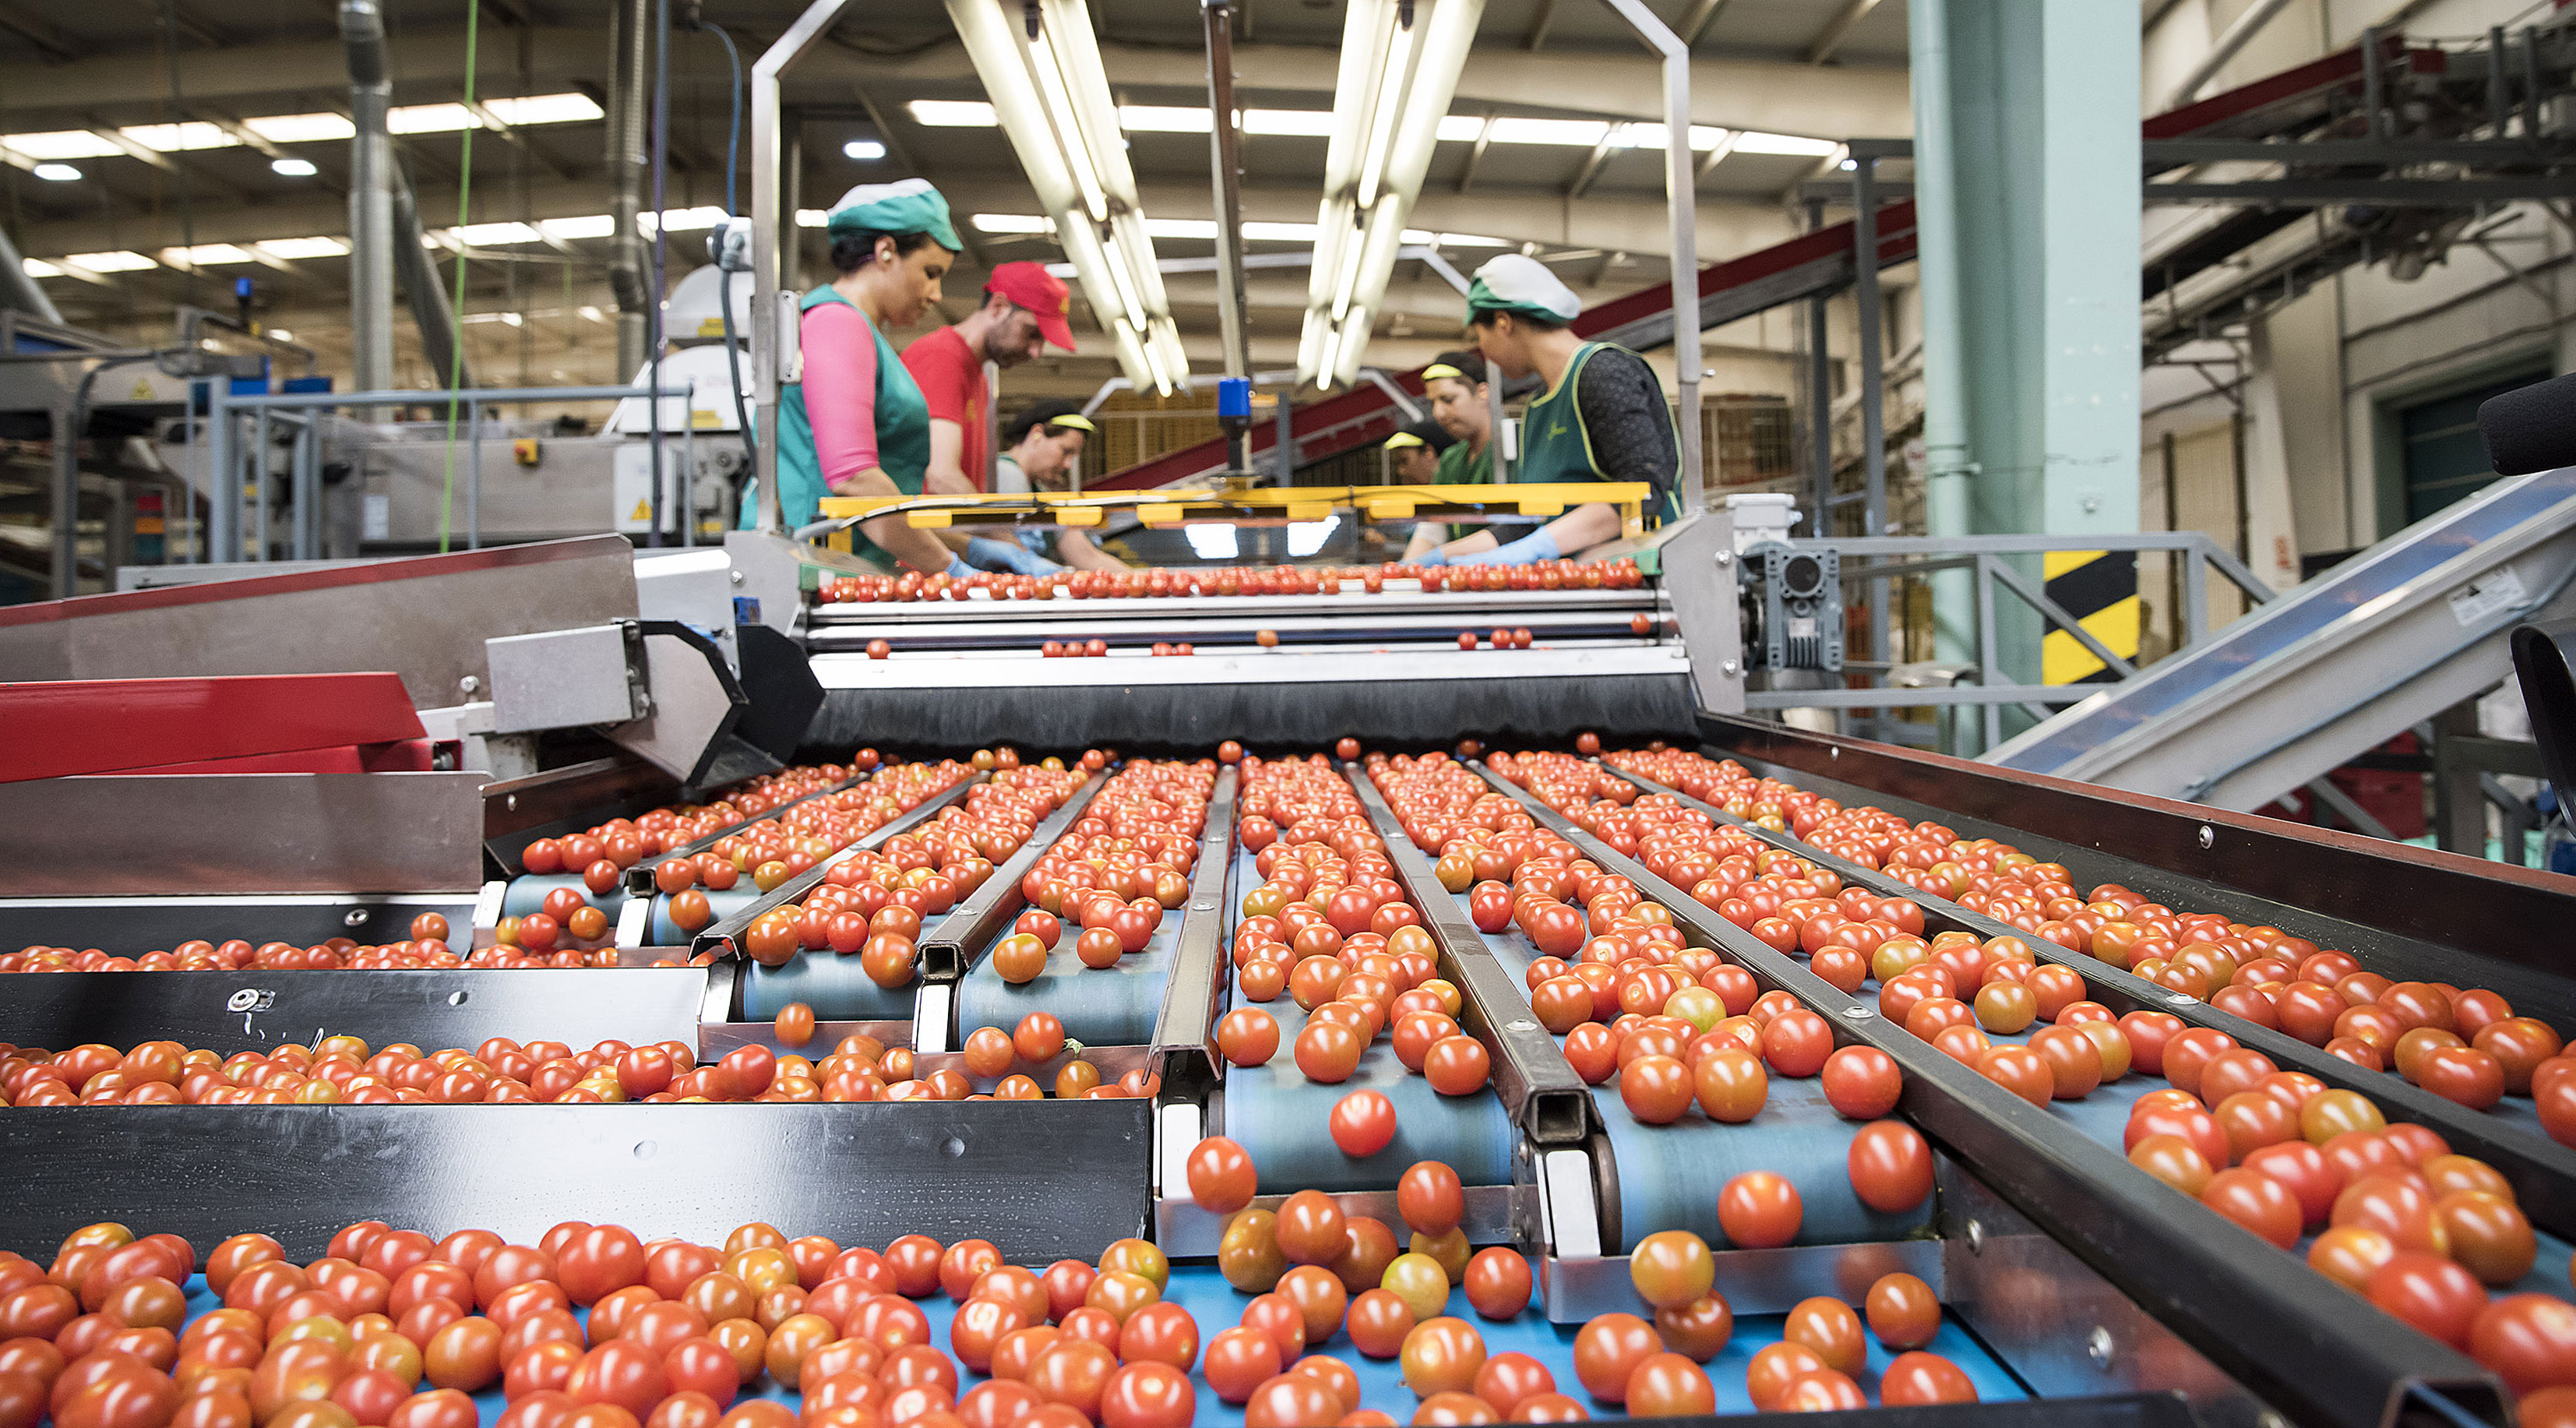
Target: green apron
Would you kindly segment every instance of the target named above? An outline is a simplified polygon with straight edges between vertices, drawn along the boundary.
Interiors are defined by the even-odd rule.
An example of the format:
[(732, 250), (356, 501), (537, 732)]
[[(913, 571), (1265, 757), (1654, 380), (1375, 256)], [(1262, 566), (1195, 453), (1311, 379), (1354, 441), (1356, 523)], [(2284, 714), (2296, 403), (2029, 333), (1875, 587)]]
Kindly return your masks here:
[[(1440, 454), (1434, 480), (1438, 484), (1490, 484), (1493, 480), (1493, 444), (1489, 439), (1483, 451), (1470, 458), (1468, 441), (1461, 438)], [(1446, 527), (1444, 542), (1455, 540), (1483, 527), (1452, 524)]]
[[(930, 453), (930, 426), (926, 403), (917, 384), (893, 348), (862, 312), (878, 354), (874, 409), (878, 465), (904, 495), (921, 495)], [(777, 456), (782, 509), (790, 532), (819, 518), (819, 501), (832, 493), (820, 469), (802, 382), (784, 385), (780, 393), (780, 437)], [(859, 558), (893, 568), (892, 556), (855, 528), (851, 529), (852, 550)], [(857, 308), (828, 284), (805, 295), (800, 304), (800, 312), (830, 301)], [(757, 482), (747, 485), (738, 523), (744, 530), (757, 527)]]
[[(1579, 374), (1591, 355), (1613, 345), (1590, 341), (1579, 348), (1554, 389), (1531, 401), (1525, 408), (1520, 430), (1520, 455), (1509, 470), (1512, 484), (1608, 481), (1594, 455), (1577, 396)], [(1641, 513), (1649, 528), (1679, 515), (1676, 483), (1668, 487), (1660, 504), (1649, 497)]]

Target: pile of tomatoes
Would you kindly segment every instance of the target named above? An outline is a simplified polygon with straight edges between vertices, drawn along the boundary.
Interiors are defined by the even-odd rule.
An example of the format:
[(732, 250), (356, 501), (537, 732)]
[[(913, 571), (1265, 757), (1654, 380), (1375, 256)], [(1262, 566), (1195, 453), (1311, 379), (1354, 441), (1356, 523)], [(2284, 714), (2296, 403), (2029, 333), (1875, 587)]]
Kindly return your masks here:
[[(1268, 761), (1239, 755), (1242, 779), (1236, 837), (1264, 881), (1244, 894), (1232, 945), (1237, 1007), (1218, 1021), (1218, 1049), (1233, 1065), (1265, 1065), (1280, 1045), (1278, 1020), (1259, 1007), (1287, 991), (1306, 1015), (1293, 1047), (1293, 1062), (1309, 1081), (1336, 1085), (1354, 1075), (1368, 1046), (1388, 1032), (1398, 1061), (1446, 1096), (1472, 1095), (1489, 1084), (1492, 1063), (1485, 1045), (1462, 1030), (1463, 995), (1453, 983), (1437, 976), (1437, 948), (1353, 788), (1320, 754), (1305, 760)], [(1332, 1112), (1330, 1129), (1346, 1154), (1372, 1155), (1393, 1140), (1394, 1108), (1384, 1093), (1364, 1089), (1344, 1098)], [(1345, 757), (1358, 746), (1345, 739)]]
[(2020, 929), (2035, 938), (2100, 960), (2371, 1070), (2386, 1070), (2471, 1109), (2489, 1108), (2506, 1095), (2533, 1096), (2544, 1130), (2562, 1144), (2576, 1144), (2576, 1089), (2562, 1068), (2540, 1073), (2564, 1051), (2563, 1037), (2545, 1022), (2515, 1015), (2509, 1001), (2494, 991), (2433, 982), (2397, 982), (2363, 969), (2357, 959), (2269, 925), (2246, 925), (2218, 914), (2177, 912), (2116, 884), (2101, 884), (2079, 898), (2068, 870), (1990, 839), (1962, 840), (1937, 823), (1915, 823), (1872, 807), (1850, 807), (1684, 750), (1611, 753), (1606, 760), (1686, 792)]
[(448, 948), (448, 920), (439, 913), (421, 913), (411, 921), (408, 938), (387, 944), (360, 944), (344, 936), (305, 948), (277, 941), (255, 946), (244, 939), (229, 939), (219, 944), (199, 939), (134, 957), (111, 955), (100, 950), (34, 946), (0, 955), (0, 972), (322, 970), (411, 970), (461, 967), (469, 962)]
[[(1418, 1161), (1398, 1180), (1395, 1204), (1412, 1238), (1402, 1253), (1387, 1225), (1309, 1189), (1289, 1196), (1274, 1211), (1250, 1207), (1258, 1174), (1240, 1144), (1217, 1136), (1195, 1146), (1185, 1165), (1193, 1202), (1226, 1220), (1217, 1263), (1232, 1285), (1257, 1296), (1244, 1314), (1245, 1327), (1302, 1334), (1282, 1355), (1343, 1331), (1364, 1356), (1395, 1359), (1424, 1408), (1416, 1423), (1572, 1421), (1590, 1416), (1580, 1401), (1557, 1392), (1551, 1372), (1524, 1354), (1490, 1356), (1473, 1323), (1442, 1315), (1454, 1283), (1482, 1319), (1510, 1320), (1527, 1308), (1533, 1283), (1527, 1259), (1505, 1246), (1471, 1252), (1463, 1228), (1465, 1191), (1453, 1169), (1440, 1161)], [(1715, 1411), (1715, 1389), (1702, 1366), (1725, 1349), (1734, 1335), (1734, 1310), (1714, 1288), (1715, 1258), (1698, 1235), (1673, 1230), (1644, 1237), (1630, 1256), (1630, 1278), (1651, 1318), (1616, 1311), (1593, 1317), (1574, 1336), (1574, 1368), (1585, 1392), (1636, 1417), (1704, 1415)], [(1746, 1384), (1757, 1408), (1815, 1410), (1866, 1406), (1855, 1380), (1867, 1356), (1859, 1315), (1841, 1301), (1820, 1297), (1801, 1303), (1788, 1317), (1784, 1340), (1754, 1354)], [(1940, 1327), (1940, 1308), (1929, 1287), (1909, 1274), (1884, 1276), (1868, 1293), (1869, 1325), (1900, 1356), (1881, 1378), (1882, 1403), (1974, 1402), (1974, 1387), (1955, 1363), (1920, 1351)], [(1292, 1424), (1328, 1420), (1275, 1415)]]
[[(1010, 857), (1033, 836), (1036, 826), (1088, 777), (1079, 770), (1025, 765), (998, 771), (924, 826), (892, 837), (879, 849), (854, 851), (830, 863), (821, 882), (799, 900), (761, 913), (743, 933), (742, 951), (765, 966), (782, 966), (805, 951), (859, 956), (864, 974), (888, 990), (909, 985), (917, 978), (918, 939), (925, 919), (946, 912), (991, 875), (998, 860)], [(951, 764), (955, 779), (966, 776), (965, 766)]]
[[(879, 759), (874, 749), (861, 749), (847, 766), (836, 764), (797, 766), (756, 777), (708, 804), (678, 804), (652, 810), (635, 817), (613, 819), (574, 835), (534, 840), (522, 851), (522, 870), (532, 875), (583, 873), (605, 858), (617, 870), (762, 816), (795, 799), (838, 784), (877, 766)], [(609, 887), (593, 884), (593, 892), (607, 892)]]
[(1594, 564), (1560, 560), (1521, 566), (1386, 566), (1308, 569), (1291, 566), (1056, 572), (1043, 577), (983, 572), (960, 578), (943, 574), (839, 577), (824, 581), (817, 594), (823, 605), (931, 601), (1207, 597), (1269, 597), (1383, 592), (1391, 581), (1412, 581), (1426, 593), (1448, 589), (1479, 592), (1642, 588), (1646, 579), (1632, 558)]
[(1018, 892), (1030, 907), (1019, 916), (1011, 933), (997, 940), (989, 954), (996, 973), (1006, 982), (1021, 986), (1041, 975), (1069, 920), (1080, 927), (1073, 948), (1085, 968), (1104, 969), (1146, 949), (1170, 910), (1186, 902), (1217, 771), (1214, 761), (1128, 761), (1107, 781), (1077, 821), (1023, 873)]
[(323, 1037), (311, 1048), (296, 1044), (229, 1056), (168, 1041), (143, 1043), (125, 1052), (93, 1043), (57, 1053), (0, 1044), (0, 1103), (22, 1107), (80, 1105), (485, 1104), (813, 1100), (820, 1096), (796, 1094), (795, 1082), (814, 1079), (802, 1057), (777, 1058), (760, 1046), (737, 1050), (717, 1062), (701, 1066), (686, 1042), (668, 1041), (637, 1046), (612, 1038), (577, 1053), (563, 1043), (493, 1037), (471, 1051), (455, 1047), (426, 1054), (403, 1042), (375, 1049), (353, 1035)]
[[(1854, 1192), (1875, 1210), (1900, 1213), (1920, 1205), (1933, 1188), (1930, 1147), (1910, 1125), (1887, 1118), (1902, 1088), (1898, 1068), (1885, 1054), (1860, 1045), (1834, 1050), (1832, 1028), (1785, 991), (1761, 993), (1750, 973), (1710, 949), (1689, 947), (1666, 910), (1645, 900), (1630, 880), (1606, 873), (1460, 766), (1436, 754), (1419, 759), (1371, 757), (1369, 773), (1408, 827), (1420, 827), (1445, 888), (1468, 895), (1470, 917), (1488, 934), (1516, 926), (1540, 954), (1525, 973), (1533, 1013), (1563, 1041), (1568, 1063), (1590, 1084), (1617, 1077), (1623, 1106), (1641, 1124), (1671, 1125), (1696, 1108), (1710, 1121), (1734, 1125), (1756, 1119), (1767, 1102), (1770, 1076), (1823, 1076), (1828, 1100), (1840, 1113), (1863, 1122), (1847, 1158)], [(1791, 1243), (1804, 1212), (1796, 1186), (1776, 1173), (1756, 1171), (1737, 1176), (1718, 1191), (1719, 1219), (1731, 1242), (1747, 1248)]]
[[(2080, 1097), (2135, 1070), (2171, 1083), (2134, 1101), (2121, 1144), (2133, 1164), (2284, 1250), (2321, 1226), (2308, 1263), (2412, 1326), (2471, 1354), (2521, 1392), (2576, 1385), (2576, 1305), (2549, 1294), (2514, 1294), (2489, 1302), (2486, 1287), (2517, 1283), (2535, 1261), (2534, 1234), (2504, 1178), (2419, 1125), (2390, 1126), (2368, 1098), (2278, 1066), (2222, 1032), (2147, 1009), (2114, 1018), (2070, 967), (2040, 964), (2024, 940), (1947, 931), (1923, 940), (1920, 905), (1839, 886), (1833, 874), (1663, 796), (1598, 785), (1599, 771), (1564, 755), (1495, 755), (1494, 768), (1605, 838), (1631, 837), (1641, 863), (1783, 953), (1808, 956), (1811, 970), (1851, 992), (1875, 977), (1881, 1015), (2036, 1105)], [(2063, 871), (2004, 850), (1952, 847), (1955, 857), (2016, 857), (2017, 881), (2062, 886)], [(2051, 1023), (2022, 1044), (1990, 1039), (2024, 1033), (2035, 1022)], [(2543, 1079), (2566, 1078), (2576, 1058), (2560, 1058)], [(1819, 810), (1809, 825), (1822, 830), (1838, 810)], [(1754, 805), (1761, 817), (1797, 813)]]

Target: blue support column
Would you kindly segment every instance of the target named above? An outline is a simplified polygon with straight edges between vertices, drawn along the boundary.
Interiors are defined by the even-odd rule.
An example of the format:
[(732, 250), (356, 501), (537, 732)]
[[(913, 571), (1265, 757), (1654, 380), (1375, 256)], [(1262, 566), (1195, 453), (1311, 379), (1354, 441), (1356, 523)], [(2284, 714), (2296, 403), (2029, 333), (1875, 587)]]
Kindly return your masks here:
[[(1926, 370), (1930, 535), (2129, 533), (2138, 527), (2140, 32), (2132, 9), (2091, 0), (1910, 0)], [(1934, 582), (1939, 651), (1944, 660), (1975, 660), (1978, 622), (1971, 578), (1964, 573)], [(2038, 682), (2040, 621), (2014, 600), (1997, 609), (1998, 657), (1989, 682)]]

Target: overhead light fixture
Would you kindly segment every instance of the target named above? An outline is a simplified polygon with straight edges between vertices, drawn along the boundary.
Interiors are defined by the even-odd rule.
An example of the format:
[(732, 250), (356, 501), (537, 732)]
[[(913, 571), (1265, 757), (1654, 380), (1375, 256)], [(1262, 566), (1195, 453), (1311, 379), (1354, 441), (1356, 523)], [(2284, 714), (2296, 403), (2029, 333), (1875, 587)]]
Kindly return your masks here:
[(272, 160), (270, 167), (275, 174), (288, 177), (313, 177), (319, 172), (317, 166), (309, 160), (293, 157), (282, 157)]
[(1368, 336), (1370, 316), (1379, 306), (1435, 144), (1459, 125), (1447, 110), (1481, 18), (1484, 0), (1352, 0), (1346, 14), (1321, 202), (1299, 349), (1298, 380), (1324, 388), (1355, 381)]
[(31, 170), (35, 177), (43, 180), (59, 182), (77, 181), (84, 177), (81, 170), (68, 164), (48, 162), (38, 164)]
[(852, 160), (866, 162), (879, 160), (885, 157), (886, 151), (884, 144), (878, 140), (858, 139), (847, 142), (843, 147), (844, 156)]
[[(974, 110), (1006, 132), (1093, 310), (1114, 341), (1124, 373), (1135, 387), (1168, 394), (1186, 382), (1188, 366), (1170, 310), (1126, 147), (1121, 111), (1112, 99), (1086, 0), (947, 0), (947, 9), (984, 85), (989, 102), (914, 101), (909, 108), (917, 123), (962, 125), (975, 122)], [(1135, 110), (1140, 127), (1186, 130), (1191, 120), (1182, 111)]]
[(151, 258), (129, 250), (68, 255), (59, 261), (67, 267), (76, 267), (92, 273), (108, 273), (145, 270), (157, 266)]
[(299, 260), (341, 256), (349, 252), (349, 245), (344, 239), (330, 236), (305, 237), (263, 240), (253, 245), (262, 253), (282, 260)]

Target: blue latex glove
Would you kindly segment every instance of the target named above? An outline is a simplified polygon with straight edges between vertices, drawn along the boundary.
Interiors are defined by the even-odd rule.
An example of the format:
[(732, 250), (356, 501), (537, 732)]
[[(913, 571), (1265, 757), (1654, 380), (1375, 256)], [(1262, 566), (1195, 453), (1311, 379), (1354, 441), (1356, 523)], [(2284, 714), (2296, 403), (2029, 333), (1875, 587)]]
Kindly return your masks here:
[(1434, 546), (1410, 563), (1427, 567), (1444, 566), (1452, 563), (1442, 547)]
[(1532, 535), (1485, 552), (1456, 557), (1456, 564), (1505, 565), (1522, 565), (1561, 558), (1561, 553), (1551, 531), (1543, 527)]
[(978, 573), (975, 567), (968, 565), (964, 560), (952, 554), (950, 561), (944, 573), (955, 579), (968, 579)]
[(1007, 571), (1034, 576), (1049, 574), (1061, 567), (1031, 552), (1015, 540), (1007, 541), (975, 536), (968, 543), (966, 558), (969, 564), (985, 570)]

